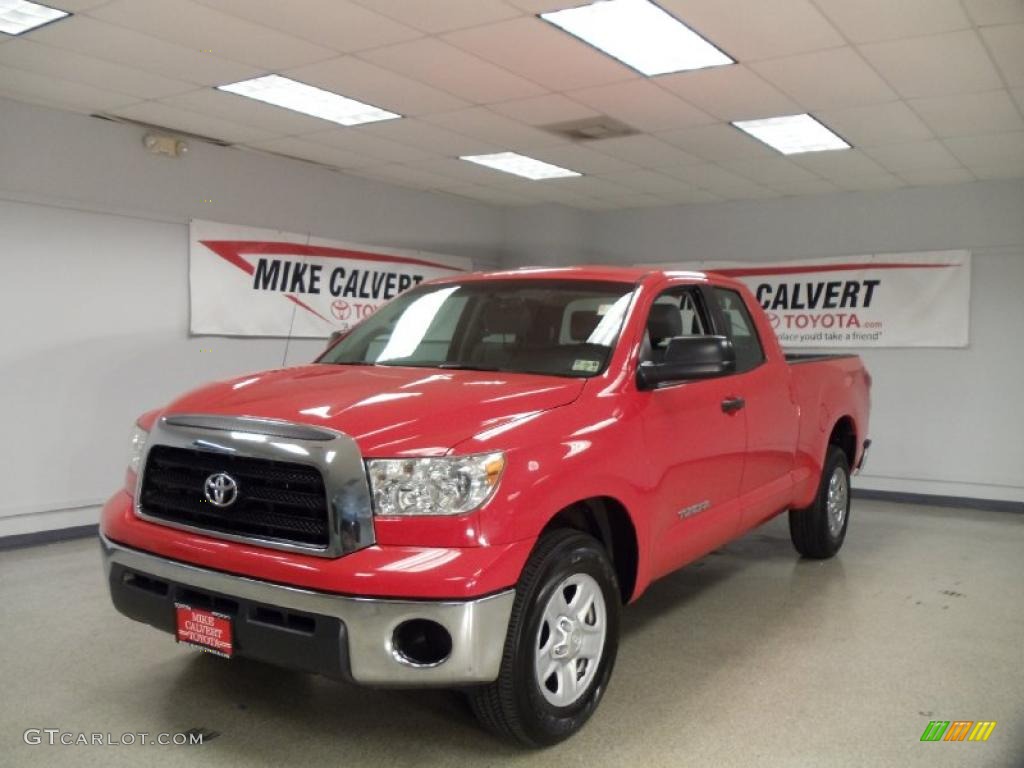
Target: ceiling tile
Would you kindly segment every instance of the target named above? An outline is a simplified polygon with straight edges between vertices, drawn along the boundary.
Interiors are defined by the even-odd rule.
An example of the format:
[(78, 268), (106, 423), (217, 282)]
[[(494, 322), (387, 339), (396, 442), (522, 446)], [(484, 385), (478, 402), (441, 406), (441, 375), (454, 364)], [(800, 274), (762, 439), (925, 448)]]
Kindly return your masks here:
[(563, 140), (554, 135), (526, 125), (494, 112), (485, 107), (475, 107), (467, 109), (433, 115), (423, 116), (423, 120), (458, 133), (462, 133), (511, 150), (526, 151), (532, 148), (558, 143)]
[(650, 135), (635, 135), (624, 137), (588, 142), (588, 147), (596, 151), (639, 166), (643, 168), (657, 168), (699, 163), (700, 159)]
[(380, 162), (365, 155), (291, 137), (275, 139), (247, 143), (247, 147), (310, 161), (342, 169), (358, 168), (374, 164)]
[(383, 163), (408, 163), (432, 158), (436, 154), (412, 147), (358, 130), (352, 127), (336, 127), (329, 130), (308, 134), (301, 137), (307, 141), (324, 144), (351, 152), (377, 158)]
[(606, 198), (599, 198), (602, 200), (614, 203), (616, 209), (626, 210), (639, 208), (656, 207), (662, 207), (675, 204), (655, 195), (637, 192), (614, 196)]
[(519, 15), (521, 11), (498, 0), (430, 0), (429, 2), (404, 0), (353, 0), (357, 3), (377, 13), (384, 14), (409, 26), (431, 34), (436, 34), (452, 30), (476, 26), (509, 18)]
[(747, 179), (721, 166), (710, 163), (701, 164), (673, 167), (668, 167), (660, 169), (662, 173), (687, 182), (692, 185), (699, 188), (707, 188), (735, 186), (753, 183)]
[(272, 28), (250, 22), (188, 0), (114, 0), (90, 12), (92, 17), (195, 50), (269, 70), (298, 66), (335, 56), (334, 50), (279, 32)]
[(909, 98), (997, 89), (1003, 85), (983, 45), (973, 29), (951, 33), (862, 45), (860, 50), (867, 59), (903, 97)]
[(635, 190), (630, 187), (613, 181), (607, 178), (591, 175), (581, 177), (549, 180), (551, 184), (561, 184), (570, 185), (576, 194), (594, 197), (605, 197), (620, 194), (627, 194)]
[(381, 166), (376, 166), (357, 170), (357, 175), (419, 189), (442, 189), (452, 186), (456, 186), (457, 182), (445, 176), (420, 169), (400, 164), (389, 164)]
[(897, 96), (882, 79), (850, 47), (830, 50), (760, 62), (752, 65), (755, 70), (808, 109), (840, 108), (893, 101)]
[(5, 65), (47, 76), (93, 86), (102, 89), (131, 95), (141, 99), (156, 99), (173, 94), (193, 90), (195, 85), (107, 61), (94, 57), (42, 45), (27, 38), (18, 38), (0, 49), (0, 65)]
[(74, 13), (81, 13), (102, 5), (111, 0), (59, 0), (59, 2), (55, 1), (52, 6), (57, 7), (58, 5), (60, 9)]
[(683, 190), (694, 190), (694, 186), (682, 180), (651, 170), (644, 169), (602, 175), (602, 178), (615, 184), (635, 191), (659, 195), (670, 194), (675, 194)]
[(900, 172), (910, 170), (955, 168), (960, 166), (959, 162), (939, 140), (928, 140), (917, 142), (894, 144), (865, 149), (865, 152), (882, 164), (886, 170)]
[(899, 172), (898, 176), (910, 185), (917, 186), (924, 186), (963, 183), (975, 181), (975, 177), (972, 173), (961, 167), (953, 168), (908, 169)]
[(594, 142), (588, 142), (584, 144), (574, 143), (565, 143), (537, 148), (530, 151), (531, 156), (543, 161), (551, 163), (585, 174), (601, 174), (636, 169), (636, 165), (594, 150), (588, 146)]
[(663, 7), (738, 61), (750, 61), (824, 49), (843, 45), (845, 41), (823, 15), (807, 0), (759, 0), (755, 2), (744, 2), (716, 0), (659, 0)]
[(411, 119), (383, 121), (356, 127), (354, 130), (429, 152), (451, 157), (457, 157), (469, 154), (481, 154), (503, 151), (505, 147), (481, 139), (460, 134), (425, 122), (419, 119)]
[(83, 15), (76, 15), (59, 23), (46, 26), (32, 33), (35, 41), (169, 77), (203, 85), (212, 85), (233, 82), (262, 74), (261, 70), (178, 45), (162, 41), (147, 35), (95, 20)]
[(494, 111), (530, 125), (541, 126), (573, 121), (598, 116), (597, 111), (572, 100), (560, 94), (549, 94), (490, 105)]
[(944, 140), (947, 147), (968, 167), (997, 166), (1005, 164), (1009, 166), (1019, 165), (1024, 159), (1024, 131), (986, 135), (955, 137)]
[(1017, 178), (1024, 177), (1024, 158), (1018, 158), (1015, 160), (1009, 161), (1005, 161), (995, 165), (984, 165), (972, 166), (968, 169), (979, 179), (994, 179)]
[(225, 12), (299, 37), (340, 52), (353, 52), (397, 43), (421, 37), (421, 32), (380, 14), (374, 13), (347, 0), (302, 0), (300, 12), (290, 12), (293, 7), (284, 5), (278, 0), (196, 0), (202, 4)]
[(240, 125), (248, 125), (278, 135), (293, 135), (326, 130), (335, 124), (328, 121), (212, 88), (202, 88), (191, 92), (168, 97), (160, 100), (163, 104), (222, 119)]
[(536, 14), (580, 6), (584, 0), (505, 0), (506, 3), (519, 9), (532, 14)]
[(445, 35), (444, 39), (463, 50), (487, 60), (554, 91), (564, 91), (637, 78), (638, 74), (618, 61), (538, 18), (532, 17), (521, 17), (496, 24), (464, 30)]
[(444, 191), (450, 194), (486, 203), (507, 206), (518, 206), (535, 204), (533, 200), (525, 196), (502, 190), (479, 185), (456, 185), (447, 187)]
[(727, 124), (717, 124), (690, 128), (657, 134), (659, 138), (704, 160), (717, 161), (748, 158), (778, 158), (778, 153), (739, 129)]
[(680, 204), (694, 204), (715, 202), (719, 202), (724, 199), (708, 191), (694, 188), (687, 188), (681, 187), (677, 189), (660, 195), (659, 196), (673, 203)]
[(891, 174), (879, 174), (875, 175), (850, 177), (835, 180), (836, 185), (847, 191), (869, 191), (900, 188), (907, 185), (900, 178)]
[(410, 42), (364, 52), (360, 57), (378, 65), (453, 94), (474, 103), (487, 103), (513, 100), (544, 94), (544, 89), (540, 86), (433, 37)]
[(463, 184), (475, 184), (506, 189), (514, 186), (516, 182), (521, 180), (514, 176), (500, 171), (456, 158), (444, 157), (433, 157), (408, 163), (410, 166), (451, 178)]
[(1024, 22), (1024, 4), (1019, 0), (962, 0), (964, 6), (968, 13), (976, 24), (983, 25), (1005, 24), (1019, 22)]
[(1024, 86), (1024, 24), (1009, 25), (983, 28), (981, 33), (1009, 86), (1014, 87)]
[(135, 97), (79, 83), (72, 82), (54, 77), (12, 68), (0, 65), (0, 96), (5, 96), (16, 100), (88, 113), (109, 111), (138, 101)]
[(157, 102), (145, 102), (112, 110), (111, 113), (128, 119), (168, 129), (212, 138), (231, 143), (245, 143), (273, 138), (270, 132), (249, 126), (233, 123), (222, 119)]
[(689, 126), (715, 123), (715, 119), (646, 79), (626, 82), (573, 91), (566, 94), (571, 98), (614, 118), (634, 128), (647, 132), (670, 130)]
[(1024, 88), (1019, 89), (1014, 89), (1012, 93), (1017, 104), (1022, 111), (1022, 114), (1024, 114)]
[(931, 138), (932, 134), (927, 125), (902, 100), (891, 103), (822, 111), (815, 116), (848, 142), (857, 147), (871, 146)]
[(455, 110), (469, 106), (467, 102), (448, 93), (416, 81), (353, 56), (346, 56), (290, 70), (283, 73), (292, 78), (404, 115), (414, 115)]
[(784, 195), (791, 196), (799, 196), (834, 193), (840, 191), (840, 187), (829, 181), (821, 179), (808, 181), (781, 183), (774, 184), (773, 188)]
[(740, 159), (724, 161), (723, 165), (741, 175), (753, 181), (771, 186), (777, 183), (784, 183), (810, 181), (819, 178), (813, 173), (780, 155), (775, 157), (750, 159)]
[(720, 119), (730, 121), (791, 114), (801, 111), (799, 105), (745, 66), (734, 65), (661, 76), (655, 82), (660, 86), (676, 94), (695, 106)]
[(857, 149), (811, 152), (793, 155), (789, 158), (795, 163), (819, 176), (832, 180), (843, 177), (858, 176), (865, 176), (884, 173), (884, 169), (870, 157)]
[(924, 99), (916, 99), (909, 102), (912, 107), (940, 138), (1019, 130), (1024, 129), (1024, 121), (1007, 92), (1000, 90), (983, 93), (932, 97)]
[(855, 0), (816, 0), (817, 5), (845, 36), (855, 43), (859, 43), (925, 35), (967, 28), (971, 25), (958, 0)]

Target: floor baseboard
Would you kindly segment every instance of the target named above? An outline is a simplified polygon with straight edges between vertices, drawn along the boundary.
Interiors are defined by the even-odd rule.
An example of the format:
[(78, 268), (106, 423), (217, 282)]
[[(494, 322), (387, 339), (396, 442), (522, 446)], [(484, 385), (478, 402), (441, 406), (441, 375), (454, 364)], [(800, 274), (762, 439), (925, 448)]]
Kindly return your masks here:
[(0, 537), (0, 551), (16, 549), (70, 540), (93, 537), (98, 536), (98, 524), (87, 524), (78, 526)]
[(853, 488), (852, 493), (853, 497), (858, 499), (888, 501), (898, 503), (914, 504), (937, 507), (956, 508), (965, 508), (988, 511), (1024, 513), (1024, 502), (953, 496), (913, 493)]

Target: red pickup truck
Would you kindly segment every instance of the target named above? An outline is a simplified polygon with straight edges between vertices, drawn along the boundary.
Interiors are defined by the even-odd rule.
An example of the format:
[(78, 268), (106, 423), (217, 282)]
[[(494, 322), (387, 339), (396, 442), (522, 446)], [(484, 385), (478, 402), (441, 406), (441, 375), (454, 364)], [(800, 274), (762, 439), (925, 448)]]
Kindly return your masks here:
[(741, 283), (711, 274), (630, 268), (583, 267), (477, 274), (422, 284), (403, 294), (336, 341), (314, 364), (259, 373), (208, 385), (138, 419), (125, 484), (102, 512), (101, 541), (113, 603), (122, 614), (174, 634), (179, 641), (222, 656), (238, 655), (373, 686), (438, 686), (464, 689), (484, 726), (533, 747), (553, 744), (584, 725), (606, 690), (617, 652), (620, 612), (652, 583), (787, 509), (794, 548), (806, 558), (831, 558), (843, 544), (849, 520), (851, 470), (860, 466), (867, 444), (870, 377), (856, 356), (784, 356), (763, 311)]

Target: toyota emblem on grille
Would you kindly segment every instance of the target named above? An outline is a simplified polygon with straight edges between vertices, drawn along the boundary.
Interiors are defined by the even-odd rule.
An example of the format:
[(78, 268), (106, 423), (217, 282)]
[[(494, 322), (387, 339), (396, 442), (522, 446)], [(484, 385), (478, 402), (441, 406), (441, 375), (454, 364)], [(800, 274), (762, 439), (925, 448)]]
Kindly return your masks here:
[(206, 499), (215, 506), (221, 508), (231, 506), (238, 498), (238, 484), (231, 476), (224, 472), (219, 472), (207, 477), (204, 483), (204, 491)]

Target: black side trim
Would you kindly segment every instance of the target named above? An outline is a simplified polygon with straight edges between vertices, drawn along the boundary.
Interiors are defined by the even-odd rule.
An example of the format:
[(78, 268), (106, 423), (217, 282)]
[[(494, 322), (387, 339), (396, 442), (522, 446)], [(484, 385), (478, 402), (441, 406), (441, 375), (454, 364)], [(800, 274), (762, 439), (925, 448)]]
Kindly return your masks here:
[(14, 535), (0, 537), (0, 551), (16, 549), (70, 540), (94, 537), (98, 535), (98, 524), (87, 524), (72, 527)]
[(989, 511), (1024, 513), (1024, 502), (925, 494), (886, 491), (867, 489), (853, 489), (852, 493), (854, 498), (887, 501), (898, 503), (914, 504), (950, 508), (962, 508)]
[(791, 365), (797, 364), (817, 362), (850, 358), (854, 358), (858, 355), (854, 353), (822, 354), (807, 354), (793, 353), (785, 352), (784, 357), (786, 362)]

